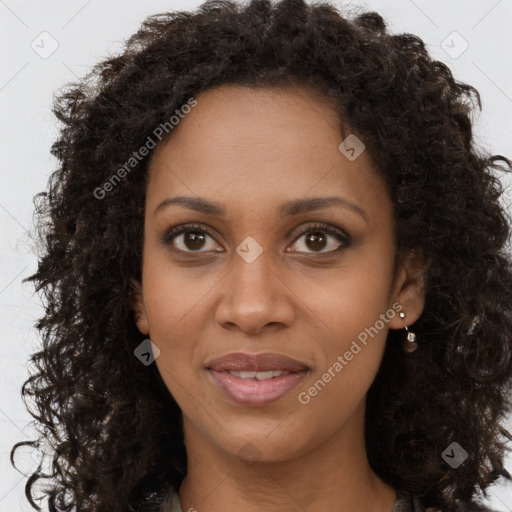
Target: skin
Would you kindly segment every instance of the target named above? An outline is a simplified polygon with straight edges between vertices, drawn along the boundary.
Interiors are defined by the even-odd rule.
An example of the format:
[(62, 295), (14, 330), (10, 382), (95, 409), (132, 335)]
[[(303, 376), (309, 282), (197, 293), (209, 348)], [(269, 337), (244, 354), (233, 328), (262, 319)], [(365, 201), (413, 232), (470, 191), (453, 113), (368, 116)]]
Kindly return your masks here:
[[(337, 147), (350, 131), (327, 101), (305, 88), (254, 88), (224, 86), (199, 94), (198, 103), (153, 153), (147, 190), (142, 280), (133, 307), (139, 330), (162, 351), (155, 364), (183, 412), (183, 424), (188, 460), (188, 473), (179, 491), (183, 510), (219, 512), (292, 511), (391, 512), (397, 492), (379, 478), (369, 466), (364, 441), (365, 397), (380, 365), (389, 328), (400, 329), (415, 322), (424, 308), (423, 264), (411, 255), (392, 273), (396, 249), (393, 207), (382, 178), (377, 174), (367, 151), (351, 162)], [(312, 368), (299, 386), (274, 403), (251, 408), (231, 401), (213, 385), (205, 366), (212, 359), (234, 352), (276, 352), (303, 362)], [(309, 389), (349, 348), (359, 333), (371, 326), (398, 300), (407, 317), (394, 316), (308, 404), (299, 403), (298, 394)], [(335, 205), (280, 218), (277, 209), (286, 201), (325, 196), (340, 196), (365, 212), (341, 205)], [(207, 235), (198, 252), (183, 234), (163, 245), (161, 239), (169, 228), (189, 221), (210, 227), (213, 237)], [(175, 204), (155, 210), (164, 200), (179, 196), (199, 197), (222, 204), (226, 217), (203, 213)], [(307, 228), (317, 221), (346, 232), (353, 241), (348, 245), (322, 230), (327, 246), (307, 242)], [(235, 250), (250, 235), (264, 250), (254, 262), (248, 264)]]

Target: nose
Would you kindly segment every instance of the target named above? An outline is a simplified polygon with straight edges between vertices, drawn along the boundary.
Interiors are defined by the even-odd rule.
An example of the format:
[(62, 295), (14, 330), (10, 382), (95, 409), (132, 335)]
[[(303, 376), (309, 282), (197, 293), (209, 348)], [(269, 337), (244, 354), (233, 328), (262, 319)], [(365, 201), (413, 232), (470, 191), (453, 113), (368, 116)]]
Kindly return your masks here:
[(247, 334), (259, 334), (267, 330), (275, 331), (289, 326), (293, 323), (295, 312), (293, 305), (293, 295), (277, 265), (272, 265), (270, 260), (272, 256), (264, 251), (256, 260), (249, 263), (237, 254), (233, 256), (232, 266), (222, 283), (221, 298), (216, 311), (216, 322), (224, 328), (233, 331), (238, 330)]

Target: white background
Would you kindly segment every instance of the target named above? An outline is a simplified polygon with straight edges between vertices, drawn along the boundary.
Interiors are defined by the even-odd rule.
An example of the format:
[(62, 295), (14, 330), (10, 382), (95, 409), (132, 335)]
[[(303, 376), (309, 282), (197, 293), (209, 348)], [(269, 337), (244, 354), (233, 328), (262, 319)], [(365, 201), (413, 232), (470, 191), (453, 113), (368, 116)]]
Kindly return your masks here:
[[(0, 143), (1, 147), (0, 216), (0, 412), (0, 512), (26, 511), (33, 510), (23, 497), (26, 479), (10, 466), (9, 453), (13, 443), (30, 437), (29, 416), (20, 400), (20, 388), (26, 377), (26, 361), (37, 346), (37, 335), (33, 326), (42, 311), (30, 284), (22, 285), (21, 281), (36, 269), (36, 253), (28, 233), (32, 225), (33, 195), (45, 189), (48, 176), (57, 164), (48, 151), (57, 134), (57, 126), (50, 111), (52, 94), (65, 84), (85, 74), (94, 63), (121, 49), (122, 42), (137, 30), (145, 16), (165, 11), (195, 9), (201, 2), (190, 0), (127, 2), (123, 0), (48, 0), (44, 2), (30, 2), (26, 0), (0, 0), (0, 45), (2, 57), (0, 69)], [(421, 36), (433, 57), (448, 64), (457, 79), (475, 86), (482, 94), (483, 111), (476, 119), (475, 131), (479, 144), (493, 153), (512, 157), (512, 0), (430, 0), (369, 0), (348, 4), (373, 9), (385, 16), (393, 33), (408, 32)], [(489, 505), (501, 512), (512, 512), (512, 485), (499, 485), (489, 491)], [(58, 49), (45, 60), (31, 48), (32, 41), (42, 46), (40, 34), (46, 31), (58, 42)], [(21, 464), (27, 469), (35, 464), (28, 456)], [(505, 200), (510, 211), (511, 196), (509, 188)], [(464, 39), (469, 46), (460, 56), (456, 55), (465, 45)], [(508, 457), (507, 467), (512, 473), (512, 457)], [(49, 48), (50, 40), (46, 38), (45, 49)]]

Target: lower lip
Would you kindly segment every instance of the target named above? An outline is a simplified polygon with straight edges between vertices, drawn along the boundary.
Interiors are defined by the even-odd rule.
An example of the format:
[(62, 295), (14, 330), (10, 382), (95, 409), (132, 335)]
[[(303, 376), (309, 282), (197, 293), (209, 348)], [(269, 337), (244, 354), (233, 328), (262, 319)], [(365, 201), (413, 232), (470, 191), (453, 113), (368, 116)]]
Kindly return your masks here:
[(243, 379), (234, 376), (224, 371), (207, 370), (215, 383), (225, 395), (235, 402), (247, 406), (259, 406), (268, 404), (278, 400), (299, 384), (304, 378), (307, 372), (306, 370), (302, 371), (294, 372), (282, 376), (260, 381)]

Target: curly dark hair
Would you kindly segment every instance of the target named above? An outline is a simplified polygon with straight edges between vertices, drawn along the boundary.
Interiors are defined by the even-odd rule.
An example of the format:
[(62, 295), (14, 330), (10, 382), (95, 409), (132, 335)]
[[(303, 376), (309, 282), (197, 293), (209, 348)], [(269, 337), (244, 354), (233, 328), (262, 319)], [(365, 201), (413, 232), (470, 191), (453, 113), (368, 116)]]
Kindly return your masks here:
[[(114, 511), (155, 510), (171, 488), (178, 489), (187, 468), (180, 410), (154, 366), (147, 368), (132, 355), (144, 338), (133, 323), (133, 281), (141, 281), (144, 204), (149, 157), (144, 158), (99, 200), (97, 192), (163, 122), (190, 98), (223, 84), (257, 87), (305, 86), (333, 102), (344, 124), (360, 137), (387, 184), (395, 208), (397, 255), (416, 250), (430, 261), (425, 283), (426, 306), (415, 326), (420, 350), (408, 355), (401, 349), (400, 332), (390, 330), (382, 363), (367, 396), (365, 435), (370, 466), (387, 484), (417, 496), (424, 507), (433, 506), (448, 512), (470, 509), (500, 476), (511, 479), (502, 462), (510, 435), (501, 423), (511, 410), (512, 346), (512, 270), (507, 248), (511, 222), (499, 200), (504, 191), (497, 172), (512, 170), (512, 162), (504, 156), (487, 154), (473, 141), (471, 116), (481, 97), (474, 87), (455, 80), (447, 65), (430, 57), (421, 38), (407, 33), (391, 36), (380, 14), (360, 11), (344, 18), (330, 3), (307, 4), (304, 0), (254, 0), (245, 5), (225, 0), (209, 0), (192, 12), (169, 12), (148, 17), (137, 32), (127, 40), (122, 52), (99, 63), (82, 79), (59, 91), (52, 110), (63, 126), (50, 151), (60, 163), (49, 179), (48, 190), (35, 196), (38, 235), (43, 248), (36, 273), (29, 277), (44, 300), (45, 314), (36, 324), (42, 335), (42, 349), (31, 356), (34, 369), (22, 389), (23, 398), (35, 420), (40, 439), (15, 445), (10, 458), (21, 444), (42, 448), (51, 460), (49, 473), (40, 468), (27, 480), (26, 495), (35, 508), (35, 490), (42, 486), (50, 510)], [(440, 455), (454, 441), (469, 453), (466, 462), (453, 470)], [(173, 134), (168, 130), (159, 145)]]

